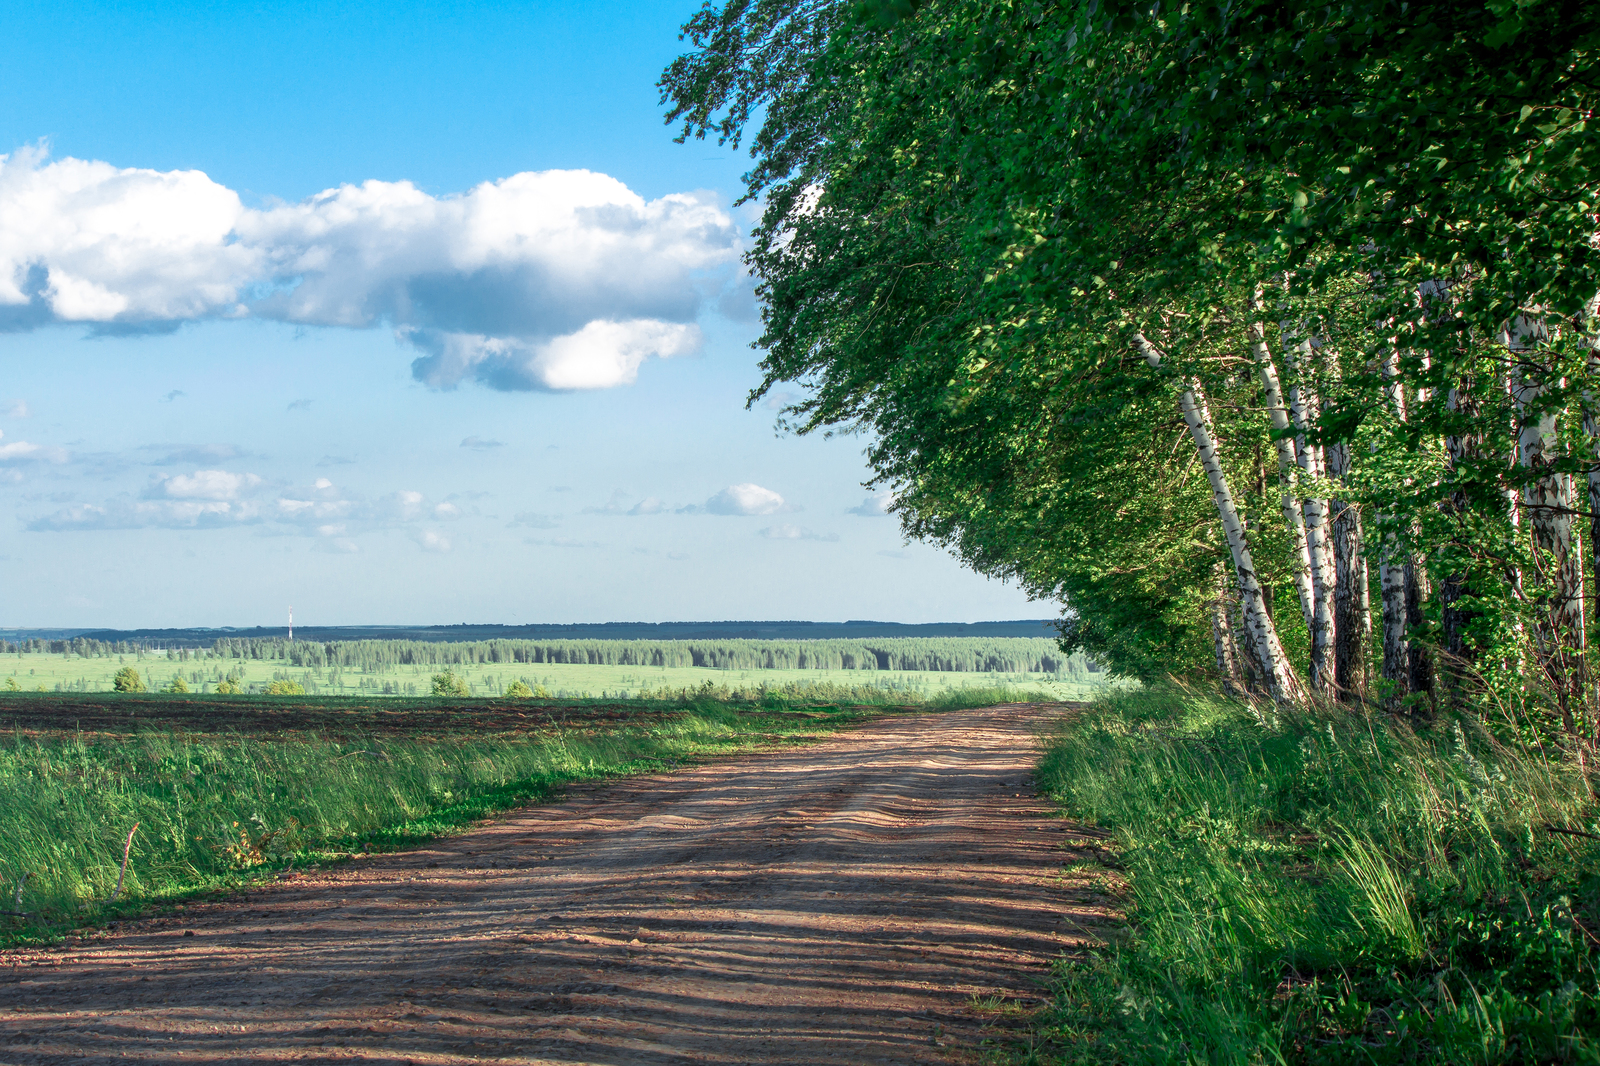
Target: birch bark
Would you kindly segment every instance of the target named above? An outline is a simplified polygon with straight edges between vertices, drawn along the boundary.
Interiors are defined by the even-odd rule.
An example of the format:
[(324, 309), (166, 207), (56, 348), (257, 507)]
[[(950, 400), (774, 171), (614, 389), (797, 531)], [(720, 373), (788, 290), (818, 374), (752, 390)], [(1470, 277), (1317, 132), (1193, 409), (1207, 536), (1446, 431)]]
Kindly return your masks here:
[[(1258, 321), (1251, 324), (1248, 331), (1250, 346), (1272, 426), (1278, 460), (1282, 510), (1291, 538), (1291, 550), (1294, 554), (1294, 578), (1298, 597), (1308, 632), (1315, 632), (1316, 612), (1311, 559), (1304, 516), (1295, 494), (1294, 477), (1298, 462), (1296, 442), (1290, 431), (1290, 421), (1278, 375), (1265, 340), (1264, 325)], [(1312, 685), (1317, 686), (1317, 662), (1312, 660)], [(1252, 310), (1259, 309), (1259, 294), (1252, 303)]]
[[(1311, 687), (1318, 692), (1335, 693), (1337, 688), (1333, 657), (1335, 631), (1333, 598), (1336, 585), (1336, 570), (1330, 538), (1329, 500), (1312, 492), (1304, 497), (1302, 505), (1311, 576), (1314, 609), (1308, 626), (1311, 636), (1309, 661)], [(1312, 485), (1320, 483), (1325, 475), (1323, 448), (1311, 441), (1309, 434), (1316, 398), (1310, 380), (1312, 346), (1310, 341), (1302, 341), (1289, 361), (1293, 375), (1288, 394), (1290, 412), (1297, 434), (1295, 451), (1300, 468)]]
[[(1594, 334), (1596, 316), (1600, 314), (1600, 295), (1586, 306), (1580, 332), (1589, 351), (1586, 370), (1588, 379), (1583, 394), (1584, 435), (1588, 445), (1590, 463), (1586, 478), (1590, 516), (1589, 544), (1590, 560), (1589, 578), (1590, 586), (1600, 592), (1600, 396), (1595, 393), (1600, 384), (1600, 337)], [(1600, 697), (1596, 697), (1596, 713), (1591, 714), (1590, 743), (1600, 742)], [(1585, 694), (1594, 697), (1593, 691)]]
[(1582, 584), (1583, 566), (1573, 535), (1573, 489), (1570, 474), (1545, 471), (1560, 458), (1556, 410), (1543, 400), (1552, 383), (1546, 379), (1550, 371), (1537, 354), (1537, 348), (1549, 338), (1545, 322), (1535, 317), (1521, 316), (1507, 328), (1504, 340), (1518, 362), (1513, 372), (1512, 397), (1518, 416), (1518, 461), (1533, 477), (1523, 488), (1523, 500), (1541, 587), (1534, 645), (1557, 696), (1565, 728), (1571, 734), (1578, 733), (1575, 712), (1586, 701), (1583, 654), (1586, 642)]
[[(1363, 533), (1359, 506), (1352, 501), (1335, 499), (1330, 502), (1333, 515), (1331, 535), (1335, 569), (1334, 604), (1334, 673), (1340, 699), (1357, 700), (1366, 689), (1366, 638), (1370, 631), (1370, 603), (1367, 591), (1367, 571), (1363, 548)], [(1327, 447), (1328, 476), (1335, 483), (1343, 482), (1351, 472), (1350, 444), (1338, 443)]]
[(1214, 583), (1211, 618), (1217, 671), (1227, 691), (1232, 692), (1238, 688), (1240, 679), (1240, 669), (1231, 617), (1229, 587), (1224, 566), (1219, 559), (1214, 569)]
[[(1407, 623), (1405, 565), (1393, 527), (1393, 518), (1382, 522), (1387, 529), (1383, 536), (1379, 555), (1383, 648), (1382, 676), (1387, 686), (1386, 706), (1398, 709), (1409, 690), (1410, 660), (1406, 637)], [(1403, 387), (1398, 379), (1398, 354), (1391, 351), (1384, 360), (1383, 373), (1388, 382), (1386, 391), (1391, 411), (1399, 422), (1406, 421), (1406, 408)]]
[[(1265, 674), (1264, 680), (1270, 697), (1279, 701), (1297, 699), (1302, 695), (1299, 681), (1290, 667), (1267, 609), (1238, 511), (1227, 483), (1198, 383), (1190, 381), (1179, 395), (1179, 405), (1212, 489), (1214, 501), (1224, 527), (1240, 588), (1246, 635)], [(1153, 369), (1160, 367), (1164, 355), (1142, 334), (1135, 334), (1132, 343)]]

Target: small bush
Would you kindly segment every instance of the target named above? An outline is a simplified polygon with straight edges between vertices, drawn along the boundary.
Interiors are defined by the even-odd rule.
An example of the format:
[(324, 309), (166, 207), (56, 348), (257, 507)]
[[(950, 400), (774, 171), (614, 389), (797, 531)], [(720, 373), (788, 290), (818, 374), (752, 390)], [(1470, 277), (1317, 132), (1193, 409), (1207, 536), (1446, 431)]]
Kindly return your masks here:
[(181, 676), (174, 676), (170, 683), (162, 690), (163, 693), (170, 694), (186, 694), (190, 692), (189, 686)]
[(294, 696), (305, 695), (305, 688), (298, 682), (280, 679), (272, 682), (265, 689), (266, 695), (281, 696)]
[(118, 670), (113, 679), (113, 687), (116, 692), (139, 693), (147, 692), (148, 688), (137, 667), (129, 665)]
[(504, 692), (505, 698), (523, 699), (532, 698), (534, 693), (527, 683), (519, 679), (507, 686)]
[(466, 680), (455, 675), (450, 670), (442, 673), (433, 675), (431, 679), (431, 691), (434, 696), (457, 697), (470, 696), (470, 689)]
[(230, 695), (235, 695), (240, 694), (244, 691), (242, 685), (239, 680), (229, 677), (218, 682), (216, 689), (217, 694)]

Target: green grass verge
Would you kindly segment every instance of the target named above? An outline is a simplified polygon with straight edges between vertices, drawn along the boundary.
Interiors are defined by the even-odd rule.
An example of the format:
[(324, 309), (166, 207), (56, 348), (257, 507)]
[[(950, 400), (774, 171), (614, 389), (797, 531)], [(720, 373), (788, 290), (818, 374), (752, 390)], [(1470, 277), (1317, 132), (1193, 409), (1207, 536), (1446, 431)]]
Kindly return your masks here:
[[(569, 781), (660, 769), (696, 757), (742, 750), (781, 738), (805, 738), (898, 710), (949, 709), (1008, 701), (1018, 694), (1004, 690), (961, 690), (918, 706), (816, 705), (773, 697), (764, 704), (729, 705), (703, 699), (677, 705), (635, 703), (637, 723), (612, 715), (602, 725), (586, 727), (579, 707), (565, 726), (524, 734), (478, 735), (468, 728), (425, 737), (341, 731), (337, 737), (148, 729), (124, 735), (56, 730), (14, 731), (0, 749), (0, 910), (24, 910), (28, 917), (0, 917), (0, 946), (50, 939), (64, 929), (139, 912), (151, 905), (239, 886), (285, 866), (343, 859), (366, 845), (381, 850), (410, 846), (499, 810), (549, 798)], [(137, 823), (120, 900), (112, 904), (127, 833)], [(335, 720), (342, 704), (327, 699), (329, 720)], [(146, 711), (153, 697), (137, 697)]]
[(1128, 919), (1126, 934), (1083, 959), (1060, 963), (1053, 1005), (1040, 1015), (1034, 1061), (1166, 1063), (1471, 1063), (1600, 1062), (1600, 989), (1596, 968), (1600, 929), (1600, 823), (1592, 794), (1575, 767), (1501, 746), (1467, 722), (1443, 721), (1422, 732), (1377, 718), (1270, 711), (1196, 693), (1143, 691), (1108, 693), (1049, 742), (1037, 779), (1069, 815), (1107, 828)]

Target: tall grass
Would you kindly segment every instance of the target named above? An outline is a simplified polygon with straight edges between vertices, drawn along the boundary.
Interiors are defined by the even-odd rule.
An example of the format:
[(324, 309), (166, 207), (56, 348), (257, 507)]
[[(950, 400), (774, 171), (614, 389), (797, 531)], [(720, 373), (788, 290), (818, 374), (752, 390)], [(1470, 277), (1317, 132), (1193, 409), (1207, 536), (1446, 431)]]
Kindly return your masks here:
[(1050, 742), (1039, 770), (1039, 782), (1073, 815), (1109, 828), (1125, 888), (1128, 933), (1083, 961), (1063, 963), (1049, 1026), (1062, 1059), (1087, 1061), (1238, 1063), (1279, 1062), (1600, 1062), (1600, 998), (1595, 949), (1600, 928), (1600, 823), (1591, 791), (1575, 767), (1504, 747), (1465, 722), (1445, 721), (1422, 733), (1380, 718), (1269, 710), (1191, 691), (1111, 691)]
[(0, 941), (21, 939), (102, 913), (118, 877), (127, 832), (137, 823), (120, 907), (125, 910), (243, 879), (258, 867), (347, 855), (364, 843), (385, 847), (415, 842), (494, 810), (543, 798), (568, 780), (658, 767), (693, 754), (747, 745), (750, 731), (822, 732), (864, 716), (860, 711), (776, 716), (759, 708), (734, 709), (701, 700), (668, 719), (603, 731), (481, 738), (459, 735), (426, 740), (371, 736), (332, 740), (246, 735), (151, 732), (125, 737), (66, 734), (42, 737), (14, 734), (0, 746), (0, 910), (12, 909), (16, 883), (26, 874), (21, 900), (28, 919), (0, 919)]

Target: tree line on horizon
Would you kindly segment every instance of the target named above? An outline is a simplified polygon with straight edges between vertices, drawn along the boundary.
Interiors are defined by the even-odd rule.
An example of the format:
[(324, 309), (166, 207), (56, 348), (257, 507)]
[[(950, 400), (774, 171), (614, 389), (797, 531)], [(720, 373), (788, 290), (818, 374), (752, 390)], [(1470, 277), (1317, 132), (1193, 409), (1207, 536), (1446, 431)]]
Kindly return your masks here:
[(212, 653), (220, 658), (282, 660), (293, 666), (315, 669), (340, 668), (377, 672), (411, 665), (450, 666), (505, 664), (551, 664), (656, 667), (698, 667), (723, 670), (826, 670), (1042, 673), (1084, 678), (1097, 669), (1081, 654), (1067, 654), (1048, 638), (886, 638), (875, 640), (504, 640), (453, 642), (367, 640), (323, 642), (289, 641), (284, 639), (223, 638), (216, 641)]

